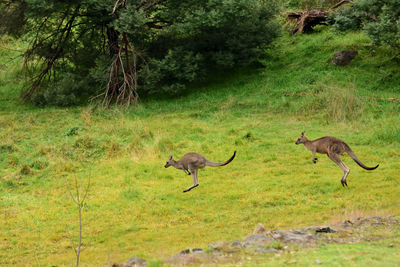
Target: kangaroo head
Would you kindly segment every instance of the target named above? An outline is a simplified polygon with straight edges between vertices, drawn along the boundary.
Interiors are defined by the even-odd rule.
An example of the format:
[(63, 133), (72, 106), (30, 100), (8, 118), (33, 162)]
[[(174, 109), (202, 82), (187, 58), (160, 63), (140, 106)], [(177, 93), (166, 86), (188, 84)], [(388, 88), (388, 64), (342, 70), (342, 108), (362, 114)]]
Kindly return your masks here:
[(175, 161), (173, 160), (173, 156), (171, 155), (170, 154), (169, 158), (164, 167), (167, 168), (170, 166), (174, 165)]
[(297, 140), (295, 144), (298, 145), (296, 144), (301, 144), (306, 142), (307, 140), (307, 138), (305, 136), (305, 132), (304, 130), (301, 134), (301, 135)]

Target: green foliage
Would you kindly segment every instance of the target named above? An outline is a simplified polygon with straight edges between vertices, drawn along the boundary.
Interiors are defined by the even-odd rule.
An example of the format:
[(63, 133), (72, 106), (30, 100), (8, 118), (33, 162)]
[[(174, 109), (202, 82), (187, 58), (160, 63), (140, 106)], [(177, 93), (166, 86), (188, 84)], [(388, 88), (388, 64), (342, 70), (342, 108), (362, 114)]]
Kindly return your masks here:
[(153, 260), (155, 259), (151, 260), (148, 262), (148, 266), (151, 267), (162, 267), (163, 265), (162, 261), (158, 260)]
[(13, 36), (17, 36), (21, 34), (24, 29), (24, 25), (26, 21), (25, 14), (26, 6), (26, 2), (23, 0), (4, 0), (0, 2), (0, 35), (7, 34)]
[[(257, 0), (209, 0), (195, 1), (191, 0), (157, 1), (123, 1), (100, 0), (80, 1), (28, 0), (20, 2), (27, 7), (20, 12), (27, 17), (25, 29), (32, 29), (24, 35), (30, 40), (31, 44), (25, 55), (26, 60), (36, 70), (30, 74), (33, 79), (30, 89), (25, 93), (36, 105), (46, 105), (69, 106), (78, 104), (81, 100), (98, 94), (98, 90), (105, 87), (109, 81), (112, 85), (116, 80), (123, 80), (122, 70), (114, 78), (110, 78), (110, 64), (118, 57), (120, 66), (134, 65), (136, 90), (141, 96), (163, 93), (171, 95), (182, 93), (188, 84), (201, 79), (216, 70), (248, 65), (263, 57), (265, 48), (279, 35), (279, 26), (275, 19), (279, 8), (275, 1)], [(131, 52), (120, 57), (119, 47)], [(9, 25), (0, 23), (3, 27), (11, 29)], [(127, 56), (132, 62), (128, 64)], [(43, 65), (36, 66), (39, 61)], [(115, 5), (115, 14), (112, 13)]]
[(311, 103), (307, 101), (303, 107), (307, 113), (312, 114), (322, 113), (327, 122), (338, 121), (342, 121), (353, 120), (357, 119), (362, 115), (365, 105), (357, 95), (353, 88), (341, 88), (337, 86), (320, 85), (316, 89), (314, 93), (315, 96)]
[(285, 7), (292, 9), (310, 10), (313, 9), (327, 9), (335, 4), (340, 1), (334, 0), (284, 0), (282, 1)]
[(284, 246), (283, 245), (280, 241), (274, 241), (271, 246), (273, 248), (279, 250), (283, 250)]
[(149, 66), (151, 70), (147, 75), (145, 83), (144, 89), (139, 92), (144, 93), (148, 93), (152, 94), (164, 92), (164, 93), (175, 94), (182, 92), (186, 88), (186, 84), (195, 80), (199, 75), (204, 74), (201, 67), (202, 60), (202, 56), (200, 53), (196, 54), (186, 50), (182, 47), (169, 50), (164, 58), (160, 59), (151, 59)]
[[(219, 72), (204, 82), (191, 85), (186, 95), (175, 99), (144, 99), (137, 107), (123, 111), (113, 108), (106, 110), (81, 107), (53, 108), (38, 108), (20, 103), (14, 91), (19, 63), (14, 60), (7, 68), (1, 65), (0, 102), (0, 182), (1, 232), (0, 260), (2, 265), (25, 266), (30, 254), (35, 262), (35, 247), (38, 262), (43, 266), (69, 266), (74, 256), (71, 239), (78, 230), (76, 210), (69, 196), (71, 178), (75, 176), (81, 181), (93, 177), (83, 220), (84, 242), (81, 266), (121, 264), (134, 256), (147, 259), (165, 259), (187, 248), (202, 247), (217, 241), (239, 240), (251, 234), (255, 226), (261, 221), (268, 229), (290, 229), (313, 225), (324, 225), (358, 217), (400, 213), (399, 155), (400, 147), (398, 120), (400, 104), (387, 98), (400, 99), (400, 75), (397, 64), (386, 47), (371, 47), (365, 34), (351, 32), (338, 36), (327, 29), (315, 34), (280, 37), (275, 48), (269, 50), (266, 68), (254, 70), (249, 68), (223, 73)], [(251, 264), (301, 265), (312, 266), (316, 258), (330, 266), (339, 263), (344, 266), (385, 264), (394, 265), (399, 261), (399, 239), (397, 235), (395, 240), (380, 238), (383, 243), (367, 242), (363, 244), (331, 245), (288, 253), (251, 255)], [(349, 187), (344, 190), (340, 184), (341, 170), (326, 157), (320, 157), (317, 165), (311, 162), (311, 152), (293, 143), (304, 129), (311, 140), (329, 134), (346, 141), (364, 164), (380, 164), (379, 169), (370, 172), (361, 169), (347, 155), (342, 158), (351, 169)], [(192, 178), (179, 170), (163, 167), (170, 153), (177, 159), (189, 151), (201, 152), (212, 161), (226, 161), (237, 150), (236, 158), (229, 165), (219, 168), (206, 168), (199, 173), (200, 186), (188, 194), (180, 192), (192, 183)], [(358, 49), (359, 54), (348, 66), (340, 67), (327, 63), (338, 47)], [(355, 111), (352, 116), (329, 119), (330, 105), (322, 105), (332, 97), (339, 102), (355, 99), (357, 105), (348, 105), (347, 112)], [(13, 50), (0, 50), (1, 62), (6, 62), (13, 54)], [(7, 45), (18, 49), (19, 42)]]
[(400, 49), (400, 2), (396, 0), (359, 0), (352, 7), (343, 9), (334, 16), (334, 25), (339, 31), (348, 30), (363, 29), (370, 39), (373, 44), (380, 45), (388, 45), (398, 49)]

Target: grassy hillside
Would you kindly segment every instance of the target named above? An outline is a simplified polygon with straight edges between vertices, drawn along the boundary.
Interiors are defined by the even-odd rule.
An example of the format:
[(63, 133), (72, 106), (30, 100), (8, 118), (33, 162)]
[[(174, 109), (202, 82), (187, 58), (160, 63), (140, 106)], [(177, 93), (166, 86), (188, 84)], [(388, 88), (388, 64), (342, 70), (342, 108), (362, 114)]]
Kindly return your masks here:
[[(70, 196), (76, 178), (83, 188), (90, 180), (88, 199), (83, 212), (83, 240), (82, 265), (101, 265), (114, 262), (123, 262), (133, 256), (162, 259), (188, 247), (204, 247), (213, 241), (239, 239), (252, 232), (255, 225), (261, 221), (268, 228), (290, 228), (323, 223), (334, 223), (352, 217), (372, 215), (400, 214), (400, 118), (400, 103), (389, 98), (400, 99), (399, 59), (385, 49), (372, 47), (362, 33), (334, 34), (327, 30), (315, 34), (281, 38), (269, 52), (264, 68), (223, 73), (193, 86), (187, 94), (178, 98), (159, 100), (143, 99), (137, 108), (126, 110), (94, 110), (90, 107), (60, 108), (37, 108), (22, 103), (17, 99), (22, 77), (19, 60), (14, 58), (20, 45), (6, 41), (1, 41), (0, 90), (0, 224), (0, 265), (71, 265), (75, 258), (71, 240), (76, 244), (78, 235), (78, 212)], [(318, 164), (311, 163), (311, 152), (293, 143), (304, 129), (311, 140), (328, 134), (346, 141), (362, 162), (368, 166), (381, 165), (378, 169), (371, 172), (361, 169), (346, 155), (343, 160), (352, 169), (348, 179), (349, 189), (340, 185), (341, 170), (325, 156), (320, 155)], [(199, 172), (200, 186), (185, 195), (181, 191), (191, 185), (192, 179), (181, 171), (163, 166), (171, 153), (178, 159), (189, 151), (200, 152), (212, 161), (226, 161), (236, 149), (237, 157), (231, 164), (218, 168), (207, 168)], [(359, 49), (359, 54), (349, 66), (340, 67), (329, 64), (329, 59), (336, 50)], [(377, 261), (394, 254), (386, 253), (376, 255)], [(325, 257), (338, 257), (330, 248)], [(368, 246), (368, 251), (380, 251), (378, 246)], [(352, 263), (347, 257), (343, 262)]]

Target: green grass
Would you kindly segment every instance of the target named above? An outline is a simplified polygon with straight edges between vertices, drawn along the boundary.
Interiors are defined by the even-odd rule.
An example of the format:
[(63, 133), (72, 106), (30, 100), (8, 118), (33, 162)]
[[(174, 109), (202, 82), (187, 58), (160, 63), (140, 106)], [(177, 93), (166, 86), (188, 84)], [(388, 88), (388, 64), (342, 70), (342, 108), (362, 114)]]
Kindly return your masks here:
[[(144, 257), (159, 266), (159, 261), (189, 247), (204, 247), (214, 241), (240, 239), (251, 233), (257, 223), (262, 222), (268, 228), (288, 228), (336, 222), (356, 216), (400, 214), (400, 153), (399, 102), (391, 102), (386, 98), (400, 98), (400, 79), (399, 64), (386, 48), (373, 48), (361, 32), (337, 36), (327, 30), (315, 34), (281, 38), (274, 49), (269, 50), (265, 68), (242, 70), (215, 76), (192, 87), (183, 97), (159, 100), (143, 99), (138, 107), (127, 110), (94, 110), (90, 107), (60, 108), (36, 108), (20, 102), (18, 98), (22, 77), (18, 59), (0, 67), (0, 226), (0, 265), (72, 265), (75, 259), (71, 239), (76, 244), (78, 233), (78, 212), (69, 195), (75, 176), (83, 188), (90, 178), (91, 185), (83, 216), (83, 248), (81, 259), (83, 265), (125, 262), (132, 256)], [(311, 152), (293, 143), (304, 129), (311, 139), (327, 135), (335, 136), (346, 141), (362, 162), (369, 166), (380, 163), (380, 168), (371, 172), (360, 169), (347, 155), (343, 160), (352, 169), (348, 179), (349, 188), (342, 188), (340, 182), (341, 170), (325, 156), (320, 155), (318, 164), (311, 163)], [(322, 262), (332, 262), (336, 259), (344, 265), (392, 262), (399, 260), (391, 250), (379, 244), (333, 245), (299, 253), (305, 265), (315, 263), (314, 257), (306, 260), (309, 254), (316, 253)], [(212, 161), (226, 161), (237, 149), (237, 158), (226, 167), (199, 170), (200, 186), (185, 195), (181, 191), (192, 184), (192, 178), (175, 169), (163, 167), (170, 153), (178, 159), (189, 151), (200, 152)], [(360, 53), (350, 65), (343, 67), (329, 65), (328, 60), (336, 50), (358, 48)], [(4, 48), (1, 53), (2, 63), (14, 57), (16, 52)], [(364, 255), (374, 255), (374, 261), (360, 260), (347, 255)], [(7, 46), (11, 41), (2, 41), (2, 47)], [(24, 45), (12, 43), (9, 48)], [(337, 255), (339, 248), (347, 253)]]
[[(375, 243), (367, 243), (363, 242), (358, 244), (334, 244), (322, 245), (315, 248), (299, 250), (295, 252), (278, 254), (269, 258), (267, 263), (251, 264), (245, 264), (245, 266), (255, 266), (259, 267), (266, 266), (344, 266), (397, 266), (400, 261), (400, 257), (398, 254), (398, 247), (393, 245), (393, 240), (384, 240), (386, 241)], [(399, 237), (397, 236), (397, 242)]]

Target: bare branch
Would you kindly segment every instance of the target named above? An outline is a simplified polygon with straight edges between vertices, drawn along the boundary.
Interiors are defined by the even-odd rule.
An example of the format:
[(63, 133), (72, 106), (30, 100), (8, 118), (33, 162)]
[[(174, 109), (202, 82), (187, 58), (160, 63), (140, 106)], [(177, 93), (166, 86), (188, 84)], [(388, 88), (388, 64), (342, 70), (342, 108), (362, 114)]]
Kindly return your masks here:
[[(51, 78), (51, 71), (54, 70), (55, 62), (62, 56), (63, 48), (66, 42), (69, 38), (72, 31), (74, 21), (78, 14), (80, 8), (79, 4), (75, 9), (73, 14), (64, 27), (61, 31), (61, 34), (55, 47), (53, 55), (45, 60), (46, 67), (41, 71), (39, 75), (36, 76), (31, 79), (31, 85), (29, 89), (22, 93), (22, 97), (27, 100), (35, 92), (46, 76)], [(33, 52), (37, 47), (39, 45), (39, 41), (43, 41), (36, 37), (31, 49), (28, 50), (25, 56), (26, 60), (25, 61), (25, 65), (27, 65), (27, 62), (33, 54)], [(61, 28), (62, 21), (57, 28), (57, 32)], [(44, 39), (50, 38), (52, 36), (49, 36)], [(52, 35), (58, 35), (53, 33)]]
[[(138, 53), (130, 43), (127, 36), (127, 33), (123, 32), (121, 40), (117, 35), (118, 43), (118, 50), (116, 53), (115, 58), (110, 67), (110, 71), (108, 81), (104, 92), (95, 98), (99, 98), (97, 105), (101, 104), (107, 108), (114, 102), (119, 105), (126, 106), (136, 103), (139, 97), (137, 93), (138, 79), (137, 57)], [(113, 13), (118, 19), (118, 14), (117, 10), (121, 5), (124, 9), (128, 0), (116, 0), (114, 6)], [(149, 1), (155, 4), (156, 1)]]
[(82, 205), (83, 205), (85, 201), (88, 194), (91, 183), (91, 180), (89, 175), (89, 180), (87, 185), (85, 191), (84, 195), (82, 199)]
[(353, 5), (354, 3), (353, 1), (347, 0), (343, 0), (341, 1), (329, 8), (330, 9), (335, 9), (344, 4), (349, 3)]
[(113, 14), (115, 14), (116, 10), (117, 9), (119, 4), (119, 0), (117, 0), (115, 3), (112, 13)]

